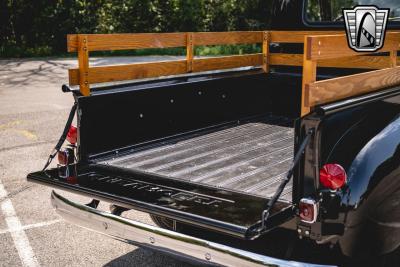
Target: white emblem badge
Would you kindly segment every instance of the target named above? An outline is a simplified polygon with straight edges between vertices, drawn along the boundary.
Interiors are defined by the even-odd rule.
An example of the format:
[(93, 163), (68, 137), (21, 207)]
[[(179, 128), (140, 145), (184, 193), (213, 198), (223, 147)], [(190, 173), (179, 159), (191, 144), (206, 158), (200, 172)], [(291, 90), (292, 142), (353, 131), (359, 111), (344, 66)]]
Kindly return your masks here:
[(353, 9), (343, 9), (343, 15), (346, 27), (348, 42), (349, 46), (354, 50), (360, 52), (373, 52), (378, 50), (383, 47), (384, 42), (386, 27), (389, 11), (389, 9), (380, 9), (375, 6), (357, 6)]

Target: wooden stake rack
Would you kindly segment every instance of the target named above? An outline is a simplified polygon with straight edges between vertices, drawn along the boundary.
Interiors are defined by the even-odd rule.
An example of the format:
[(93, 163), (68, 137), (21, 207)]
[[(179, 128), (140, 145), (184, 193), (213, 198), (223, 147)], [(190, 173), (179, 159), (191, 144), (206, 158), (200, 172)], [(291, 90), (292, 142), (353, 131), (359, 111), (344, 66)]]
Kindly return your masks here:
[[(345, 33), (336, 31), (248, 31), (244, 32), (205, 32), (171, 33), (115, 34), (72, 34), (67, 37), (68, 52), (78, 52), (79, 69), (69, 69), (69, 85), (79, 85), (81, 93), (85, 96), (90, 96), (90, 84), (166, 76), (205, 71), (230, 69), (251, 66), (259, 66), (268, 74), (270, 65), (291, 66), (303, 66), (302, 101), (302, 116), (307, 115), (314, 106), (335, 101), (356, 95), (364, 94), (373, 91), (400, 84), (400, 68), (397, 64), (399, 59), (397, 52), (400, 48), (400, 32), (387, 32), (384, 45), (378, 52), (387, 52), (388, 55), (376, 55), (376, 53), (358, 53), (348, 47)], [(122, 65), (89, 67), (89, 51), (103, 51), (160, 48), (175, 48), (186, 47), (186, 58), (181, 60), (151, 62)], [(196, 46), (227, 45), (237, 45), (240, 44), (262, 44), (262, 53), (240, 55), (197, 58), (194, 51)], [(357, 68), (373, 70), (358, 74), (320, 81), (316, 81), (317, 67)], [(304, 54), (270, 53), (270, 43), (304, 43)]]

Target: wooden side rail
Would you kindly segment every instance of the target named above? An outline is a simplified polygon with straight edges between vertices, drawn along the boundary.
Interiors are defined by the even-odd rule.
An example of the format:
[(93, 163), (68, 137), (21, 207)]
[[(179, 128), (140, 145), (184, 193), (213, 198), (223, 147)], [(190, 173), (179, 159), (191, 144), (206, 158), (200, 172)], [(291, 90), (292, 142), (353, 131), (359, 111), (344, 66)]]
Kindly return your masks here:
[[(333, 40), (328, 43), (325, 40), (323, 43), (326, 43), (332, 46), (331, 55), (333, 57), (324, 57), (318, 58), (318, 67), (325, 67), (349, 68), (372, 69), (379, 69), (391, 66), (390, 60), (391, 60), (389, 56), (369, 56), (359, 57), (360, 53), (348, 49), (347, 39), (340, 38), (340, 45), (336, 43), (338, 40)], [(331, 35), (344, 35), (345, 31), (271, 31), (270, 34), (272, 43), (304, 43), (305, 36), (320, 36), (320, 40), (315, 38), (313, 43), (309, 45), (315, 46), (322, 43), (323, 39)], [(294, 66), (303, 66), (303, 54), (294, 54), (272, 53), (269, 56), (270, 60), (269, 65)], [(349, 54), (345, 54), (346, 57), (338, 58), (338, 54), (344, 55), (343, 51)], [(391, 36), (389, 42), (390, 43), (397, 37), (395, 36)], [(313, 47), (315, 54), (319, 51)], [(339, 46), (342, 51), (337, 52)], [(384, 45), (388, 45), (386, 40)]]
[[(321, 67), (352, 68), (367, 69), (379, 69), (386, 68), (391, 66), (391, 58), (388, 56), (374, 56), (367, 55), (363, 56), (351, 56), (347, 57), (339, 58), (326, 59), (318, 61), (318, 66)], [(270, 58), (269, 65), (292, 66), (303, 66), (303, 54), (293, 54), (275, 53), (271, 53)], [(396, 59), (400, 61), (400, 57), (396, 57), (399, 59)]]
[[(253, 66), (262, 66), (264, 71), (269, 72), (269, 64), (302, 66), (302, 62), (295, 57), (287, 57), (276, 54), (270, 54), (269, 47), (270, 42), (281, 43), (302, 43), (305, 35), (311, 33), (315, 35), (326, 33), (333, 34), (338, 32), (326, 32), (318, 31), (308, 32), (304, 31), (294, 32), (283, 31), (271, 32), (252, 31), (242, 32), (223, 32), (155, 33), (123, 34), (72, 34), (67, 36), (67, 51), (78, 53), (79, 68), (69, 70), (69, 85), (79, 85), (82, 95), (90, 95), (90, 84), (145, 78), (149, 78), (195, 72)], [(89, 67), (89, 53), (93, 51), (103, 51), (137, 49), (158, 48), (173, 48), (176, 47), (186, 47), (186, 60), (159, 62), (137, 63), (128, 65), (93, 67)], [(262, 53), (246, 55), (203, 58), (195, 58), (194, 51), (195, 46), (210, 45), (254, 44), (252, 43), (262, 43)], [(338, 64), (337, 62), (329, 62), (328, 66)]]
[(186, 47), (186, 33), (145, 33), (141, 34), (89, 34), (85, 35), (79, 34), (69, 34), (67, 37), (67, 52), (78, 52), (79, 36), (85, 36), (88, 44), (88, 51), (100, 51), (123, 50), (153, 48), (161, 48)]
[[(336, 58), (341, 57), (354, 56), (358, 56), (363, 53), (354, 51), (348, 47), (347, 38), (345, 34), (340, 34), (338, 35), (307, 36), (307, 51), (306, 55), (308, 60), (319, 60)], [(385, 38), (384, 42), (384, 46), (378, 52), (389, 52), (394, 51), (399, 49), (400, 32), (387, 32)], [(362, 54), (371, 54), (366, 52)]]
[[(129, 80), (165, 76), (180, 74), (186, 73), (187, 64), (186, 60), (180, 60), (176, 61), (165, 61), (138, 63), (125, 65), (102, 66), (89, 68), (88, 73), (87, 80), (89, 84), (109, 82)], [(80, 77), (79, 69), (69, 69), (69, 85), (80, 85), (79, 77)], [(82, 87), (80, 87), (80, 88), (82, 92)], [(89, 95), (88, 93), (83, 95)]]
[(347, 57), (352, 58), (356, 57), (359, 62), (369, 58), (373, 59), (379, 57), (369, 56), (362, 56), (367, 53), (359, 53), (354, 51), (347, 46), (346, 35), (305, 36), (304, 44), (303, 67), (302, 102), (302, 107), (301, 112), (303, 116), (309, 113), (312, 107), (350, 97), (367, 93), (396, 85), (400, 85), (400, 67), (397, 66), (398, 60), (397, 53), (400, 48), (400, 32), (387, 32), (385, 43), (382, 49), (375, 53), (368, 53), (373, 54), (385, 52), (391, 53), (386, 57), (381, 57), (375, 61), (376, 66), (383, 64), (384, 69), (320, 81), (316, 81), (316, 70), (322, 60), (342, 60)]
[(354, 96), (363, 94), (393, 86), (400, 85), (400, 65), (399, 67), (389, 68), (352, 75), (326, 80), (314, 82), (306, 85), (306, 106), (311, 107), (322, 104)]
[[(195, 46), (206, 45), (229, 45), (261, 43), (266, 42), (263, 37), (265, 33), (258, 31), (251, 31), (247, 32), (219, 32), (177, 33), (155, 33), (133, 34), (94, 34), (82, 35), (80, 34), (68, 35), (67, 40), (68, 52), (78, 52), (78, 58), (79, 68), (69, 70), (69, 85), (79, 85), (81, 91), (83, 95), (90, 95), (90, 84), (108, 82), (165, 76), (196, 72), (252, 66), (260, 66), (264, 64), (264, 70), (267, 63), (263, 58), (263, 54), (255, 54), (202, 58), (195, 58), (194, 51)], [(89, 67), (89, 52), (94, 51), (126, 50), (131, 49), (164, 48), (172, 48), (175, 47), (186, 47), (186, 60), (138, 63), (126, 65), (94, 67)]]
[[(69, 85), (79, 85), (82, 95), (90, 95), (90, 84), (174, 75), (196, 72), (227, 69), (250, 66), (262, 66), (264, 71), (268, 73), (270, 65), (298, 66), (306, 66), (305, 81), (309, 84), (314, 81), (309, 68), (316, 68), (318, 61), (318, 66), (325, 67), (380, 69), (392, 66), (397, 62), (396, 54), (394, 49), (399, 33), (391, 33), (386, 36), (384, 51), (390, 51), (391, 56), (379, 56), (369, 55), (361, 56), (347, 47), (345, 36), (343, 32), (333, 31), (254, 31), (245, 32), (200, 32), (178, 33), (150, 33), (128, 34), (76, 34), (68, 35), (67, 40), (68, 52), (78, 52), (79, 69), (69, 69)], [(101, 51), (158, 48), (173, 48), (182, 47), (186, 48), (186, 59), (172, 61), (137, 63), (126, 65), (89, 67), (89, 54), (93, 51)], [(255, 43), (262, 44), (262, 53), (242, 55), (198, 58), (194, 54), (195, 46), (220, 45), (254, 44)], [(270, 53), (270, 43), (305, 43), (305, 54)], [(308, 99), (303, 99), (303, 109), (305, 113), (314, 102)], [(306, 85), (303, 83), (303, 96), (304, 98)], [(338, 52), (344, 57), (338, 59)]]

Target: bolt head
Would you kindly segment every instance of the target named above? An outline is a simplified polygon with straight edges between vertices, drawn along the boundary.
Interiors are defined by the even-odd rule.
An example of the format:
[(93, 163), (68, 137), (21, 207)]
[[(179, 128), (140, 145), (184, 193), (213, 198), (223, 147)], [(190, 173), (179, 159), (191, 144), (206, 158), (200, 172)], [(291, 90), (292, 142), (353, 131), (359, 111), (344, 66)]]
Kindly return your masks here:
[(205, 255), (205, 259), (209, 261), (210, 259), (211, 261), (211, 254), (210, 253), (206, 253)]

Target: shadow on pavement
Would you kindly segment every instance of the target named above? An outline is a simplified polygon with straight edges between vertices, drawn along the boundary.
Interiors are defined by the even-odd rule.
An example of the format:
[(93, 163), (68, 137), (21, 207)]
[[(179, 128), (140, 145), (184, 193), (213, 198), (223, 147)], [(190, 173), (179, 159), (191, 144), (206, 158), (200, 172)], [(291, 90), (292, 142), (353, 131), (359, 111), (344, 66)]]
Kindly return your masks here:
[(200, 265), (197, 262), (196, 265), (191, 264), (187, 261), (181, 258), (174, 257), (158, 252), (143, 248), (139, 248), (132, 251), (105, 264), (104, 266), (111, 267), (122, 267), (126, 266), (145, 267), (163, 267), (167, 266), (172, 267), (189, 266), (187, 267), (196, 266), (210, 266), (204, 264)]

